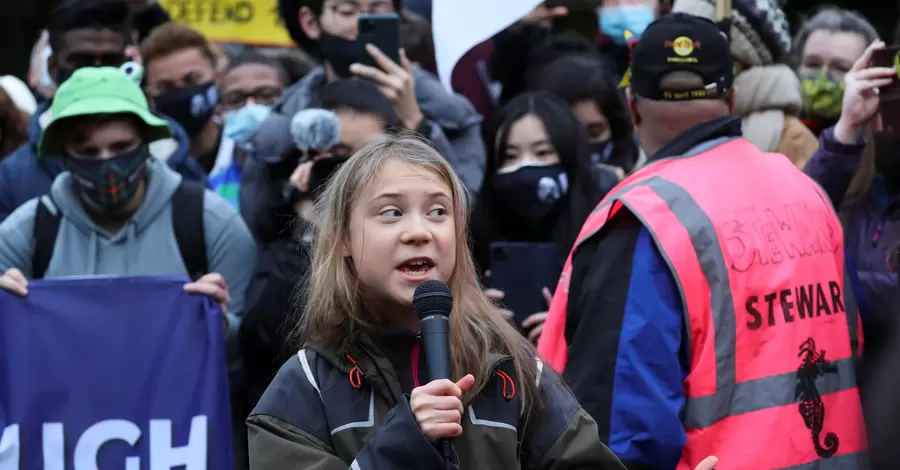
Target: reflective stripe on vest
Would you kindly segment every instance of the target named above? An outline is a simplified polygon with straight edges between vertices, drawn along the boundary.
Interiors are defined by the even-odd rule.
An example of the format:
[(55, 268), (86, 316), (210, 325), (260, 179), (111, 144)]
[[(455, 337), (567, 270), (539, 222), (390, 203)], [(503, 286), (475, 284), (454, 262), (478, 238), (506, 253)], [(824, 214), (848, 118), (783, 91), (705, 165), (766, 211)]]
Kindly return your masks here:
[[(854, 366), (858, 350), (858, 317), (852, 293), (844, 288), (841, 234), (833, 234), (829, 242), (817, 231), (814, 246), (802, 246), (801, 223), (794, 219), (760, 236), (761, 249), (773, 249), (774, 237), (782, 237), (783, 251), (744, 257), (749, 246), (737, 243), (723, 227), (732, 222), (722, 215), (742, 207), (749, 195), (713, 197), (707, 188), (695, 189), (704, 202), (700, 205), (688, 189), (699, 184), (683, 172), (659, 168), (627, 181), (602, 203), (586, 222), (575, 246), (594, 234), (623, 207), (639, 218), (650, 233), (674, 276), (682, 301), (690, 344), (690, 373), (685, 381), (686, 402), (682, 415), (688, 437), (678, 469), (691, 469), (706, 455), (719, 455), (722, 469), (815, 468), (864, 469), (865, 435)], [(784, 170), (798, 174), (781, 178), (796, 186), (803, 209), (828, 210), (801, 214), (804, 222), (838, 224), (829, 205), (819, 190), (809, 191), (812, 184), (784, 159)], [(733, 153), (763, 158), (768, 156), (738, 143), (713, 150), (710, 155), (691, 157), (695, 171), (698, 164), (719, 165)], [(565, 336), (556, 334), (540, 350), (554, 367), (565, 366)], [(571, 259), (571, 253), (549, 314), (565, 317)], [(770, 282), (779, 292), (757, 292), (768, 283), (755, 269), (789, 276), (796, 270), (798, 286), (791, 289), (794, 279), (781, 277)], [(751, 297), (758, 297), (759, 325), (751, 314)], [(714, 224), (703, 205), (719, 212)], [(787, 194), (775, 191), (775, 202)], [(772, 352), (782, 354), (773, 361)], [(802, 303), (807, 302), (805, 318)]]

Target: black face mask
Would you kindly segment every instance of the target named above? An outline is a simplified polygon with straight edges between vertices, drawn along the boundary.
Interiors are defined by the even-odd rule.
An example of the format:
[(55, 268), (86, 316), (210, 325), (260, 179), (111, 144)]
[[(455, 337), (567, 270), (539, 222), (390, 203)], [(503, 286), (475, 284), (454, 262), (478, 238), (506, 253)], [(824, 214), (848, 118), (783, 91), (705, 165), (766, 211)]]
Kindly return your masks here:
[(66, 167), (72, 174), (73, 189), (96, 209), (110, 216), (117, 216), (122, 214), (125, 208), (134, 198), (147, 173), (147, 161), (150, 155), (147, 146), (142, 146), (130, 152), (104, 160), (91, 160), (68, 157), (64, 159)]
[(538, 166), (531, 164), (526, 166), (520, 166), (514, 169), (496, 173), (492, 179), (492, 184), (500, 199), (508, 209), (512, 210), (521, 217), (531, 219), (540, 219), (554, 212), (562, 198), (568, 193), (568, 182), (566, 173), (560, 164), (542, 165)]
[(331, 176), (337, 171), (339, 167), (349, 159), (349, 156), (333, 156), (328, 158), (322, 159), (314, 162), (311, 169), (309, 179), (307, 196), (314, 199), (318, 197), (325, 188), (326, 184)]
[(335, 74), (342, 78), (347, 78), (353, 76), (349, 69), (352, 64), (358, 61), (360, 49), (356, 41), (346, 39), (326, 33), (323, 31), (319, 39), (319, 46), (325, 61), (329, 63)]
[(590, 163), (594, 164), (601, 163), (608, 163), (612, 155), (613, 146), (612, 141), (608, 140), (603, 142), (590, 143), (589, 146)]
[(173, 89), (159, 96), (155, 97), (154, 102), (158, 111), (172, 118), (182, 126), (190, 137), (195, 137), (212, 118), (219, 100), (219, 93), (215, 82), (208, 83), (187, 87)]
[(891, 192), (900, 192), (900, 138), (888, 134), (880, 133), (875, 133), (873, 137), (875, 148), (875, 165), (876, 169), (882, 176), (887, 186)]

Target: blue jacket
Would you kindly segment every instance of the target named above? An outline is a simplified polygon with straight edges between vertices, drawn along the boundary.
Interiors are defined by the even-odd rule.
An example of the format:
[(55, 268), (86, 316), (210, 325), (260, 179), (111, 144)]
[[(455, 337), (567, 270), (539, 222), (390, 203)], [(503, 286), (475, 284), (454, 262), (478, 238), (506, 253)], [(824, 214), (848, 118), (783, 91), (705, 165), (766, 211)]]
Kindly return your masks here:
[[(36, 158), (37, 148), (43, 129), (41, 118), (51, 105), (49, 101), (39, 107), (31, 119), (28, 131), (28, 142), (0, 162), (0, 222), (6, 219), (15, 209), (28, 200), (49, 193), (53, 180), (65, 170), (62, 160), (57, 158)], [(161, 116), (168, 121), (177, 142), (177, 149), (165, 159), (169, 167), (182, 175), (185, 179), (195, 181), (206, 181), (206, 174), (197, 161), (189, 155), (190, 142), (186, 132), (173, 120), (165, 116)]]

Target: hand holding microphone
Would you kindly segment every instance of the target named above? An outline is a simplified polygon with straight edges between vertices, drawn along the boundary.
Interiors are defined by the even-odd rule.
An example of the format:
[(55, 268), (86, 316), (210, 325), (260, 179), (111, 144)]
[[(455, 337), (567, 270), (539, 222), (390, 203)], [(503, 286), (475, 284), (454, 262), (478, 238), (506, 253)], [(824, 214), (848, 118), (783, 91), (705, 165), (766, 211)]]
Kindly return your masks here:
[[(413, 307), (421, 323), (421, 334), (423, 339), (430, 382), (413, 390), (410, 397), (410, 406), (422, 433), (431, 440), (444, 440), (462, 435), (461, 421), (464, 410), (462, 397), (475, 383), (474, 375), (468, 374), (455, 383), (451, 381), (451, 367), (449, 349), (449, 317), (453, 303), (452, 295), (448, 287), (442, 281), (428, 280), (417, 286), (413, 298)], [(445, 459), (450, 459), (449, 441), (444, 441), (445, 445), (443, 451)]]
[(464, 411), (462, 400), (462, 395), (474, 385), (475, 379), (473, 375), (469, 374), (455, 383), (447, 379), (434, 380), (413, 390), (410, 397), (410, 406), (422, 433), (430, 440), (437, 440), (457, 437), (462, 434), (462, 427), (461, 422)]

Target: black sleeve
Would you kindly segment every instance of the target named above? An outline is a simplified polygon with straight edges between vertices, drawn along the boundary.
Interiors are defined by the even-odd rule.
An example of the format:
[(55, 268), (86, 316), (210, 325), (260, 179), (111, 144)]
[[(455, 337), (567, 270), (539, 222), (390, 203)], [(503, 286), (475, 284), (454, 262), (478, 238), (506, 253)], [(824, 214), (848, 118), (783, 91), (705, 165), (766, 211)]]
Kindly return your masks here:
[[(569, 346), (569, 359), (564, 372), (564, 376), (581, 404), (597, 423), (601, 441), (609, 443), (613, 389), (616, 367), (616, 361), (628, 294), (635, 249), (641, 226), (638, 220), (626, 210), (622, 210), (600, 232), (584, 242), (574, 253), (565, 331), (566, 341)], [(604, 315), (587, 315), (581, 313), (602, 310)]]
[(171, 18), (165, 9), (159, 4), (154, 2), (151, 6), (136, 13), (132, 20), (133, 29), (138, 32), (139, 42), (142, 42), (150, 33), (156, 27), (171, 21)]
[(310, 264), (308, 250), (288, 237), (271, 243), (261, 251), (256, 269), (247, 290), (243, 321), (240, 330), (240, 341), (245, 365), (249, 408), (254, 407), (282, 364), (297, 350), (290, 345), (291, 336), (299, 319), (298, 305), (303, 304), (295, 296), (296, 286), (307, 274)]
[(532, 50), (543, 43), (549, 35), (546, 29), (537, 25), (529, 24), (516, 24), (497, 34), (494, 38), (494, 52), (491, 59), (490, 72), (492, 78), (501, 83), (502, 87), (500, 102), (503, 103), (525, 91), (525, 78), (531, 57)]

